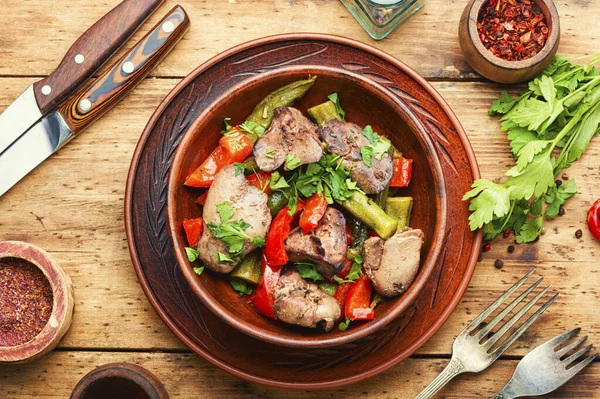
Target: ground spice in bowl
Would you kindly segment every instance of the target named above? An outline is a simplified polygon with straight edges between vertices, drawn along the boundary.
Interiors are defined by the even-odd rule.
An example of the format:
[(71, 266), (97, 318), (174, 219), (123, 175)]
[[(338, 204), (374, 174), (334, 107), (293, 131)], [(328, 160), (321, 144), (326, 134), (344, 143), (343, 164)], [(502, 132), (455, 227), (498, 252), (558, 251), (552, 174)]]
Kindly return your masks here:
[(53, 302), (52, 287), (43, 272), (33, 264), (25, 260), (17, 258), (0, 258), (0, 347), (14, 347), (29, 342), (39, 334), (47, 323), (52, 312)]
[(538, 54), (546, 44), (550, 31), (547, 25), (546, 17), (534, 0), (489, 0), (481, 9), (478, 19), (477, 27), (480, 39), (484, 46), (495, 56), (508, 61), (519, 61), (528, 59)]

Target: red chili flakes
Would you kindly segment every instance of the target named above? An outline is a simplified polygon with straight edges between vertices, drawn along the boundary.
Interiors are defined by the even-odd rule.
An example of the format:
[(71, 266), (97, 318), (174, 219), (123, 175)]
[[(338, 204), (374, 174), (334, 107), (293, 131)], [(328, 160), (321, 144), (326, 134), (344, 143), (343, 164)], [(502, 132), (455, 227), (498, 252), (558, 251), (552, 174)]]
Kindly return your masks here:
[(482, 8), (478, 20), (477, 26), (480, 40), (489, 51), (497, 57), (509, 61), (516, 61), (525, 60), (538, 54), (545, 45), (549, 35), (549, 29), (546, 22), (546, 17), (533, 0), (489, 0)]
[(20, 345), (30, 341), (38, 335), (49, 320), (52, 311), (53, 303), (52, 289), (48, 280), (39, 268), (27, 261), (16, 258), (2, 258), (0, 262), (0, 347), (10, 347)]

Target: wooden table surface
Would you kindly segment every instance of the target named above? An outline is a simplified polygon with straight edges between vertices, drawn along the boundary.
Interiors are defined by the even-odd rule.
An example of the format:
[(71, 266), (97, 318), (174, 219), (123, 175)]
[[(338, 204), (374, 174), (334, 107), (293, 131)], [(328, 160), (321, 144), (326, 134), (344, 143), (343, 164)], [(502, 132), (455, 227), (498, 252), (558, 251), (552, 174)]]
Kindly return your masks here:
[[(533, 266), (561, 293), (557, 302), (495, 365), (479, 375), (462, 375), (439, 395), (449, 398), (492, 397), (508, 380), (520, 358), (536, 345), (579, 325), (596, 345), (600, 343), (600, 326), (598, 312), (600, 273), (600, 243), (593, 240), (584, 223), (587, 209), (600, 193), (600, 137), (592, 143), (584, 157), (566, 173), (576, 179), (581, 193), (567, 203), (565, 215), (545, 224), (546, 233), (537, 244), (518, 246), (513, 255), (506, 252), (511, 240), (497, 239), (478, 266), (462, 302), (438, 333), (409, 359), (373, 379), (329, 391), (290, 392), (247, 383), (216, 368), (187, 349), (158, 318), (141, 289), (129, 258), (124, 228), (124, 199), (125, 183), (131, 157), (143, 127), (164, 96), (195, 67), (229, 47), (265, 35), (298, 31), (331, 33), (350, 37), (380, 47), (426, 76), (449, 103), (464, 126), (474, 148), (484, 177), (500, 178), (512, 162), (507, 141), (496, 120), (487, 116), (486, 109), (503, 87), (485, 81), (470, 69), (460, 54), (456, 25), (467, 0), (430, 0), (422, 10), (382, 42), (372, 41), (338, 0), (180, 0), (192, 19), (192, 28), (171, 55), (121, 104), (0, 198), (0, 240), (23, 240), (45, 248), (57, 259), (74, 281), (76, 304), (73, 325), (56, 351), (31, 364), (0, 368), (0, 398), (66, 398), (82, 376), (97, 366), (116, 361), (133, 362), (149, 369), (162, 380), (173, 398), (269, 397), (346, 397), (411, 398), (440, 372), (449, 359), (454, 336), (495, 297)], [(76, 38), (120, 0), (1, 0), (5, 24), (0, 31), (0, 111), (10, 104), (26, 86), (50, 73)], [(560, 54), (579, 55), (600, 52), (598, 20), (600, 2), (591, 0), (560, 0), (556, 2), (562, 23)], [(600, 398), (600, 365), (598, 361), (564, 387), (548, 397)], [(168, 0), (132, 39), (137, 40), (175, 4), (174, 0)], [(504, 259), (504, 266), (500, 271), (493, 266), (495, 259)], [(583, 228), (583, 238), (575, 239), (574, 232)]]

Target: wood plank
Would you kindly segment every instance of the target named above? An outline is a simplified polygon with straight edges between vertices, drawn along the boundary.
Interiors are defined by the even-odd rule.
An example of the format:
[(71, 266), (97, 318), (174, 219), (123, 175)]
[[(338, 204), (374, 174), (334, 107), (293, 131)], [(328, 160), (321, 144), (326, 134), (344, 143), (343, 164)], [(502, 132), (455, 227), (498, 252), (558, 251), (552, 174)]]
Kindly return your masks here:
[[(134, 363), (146, 368), (161, 380), (172, 398), (224, 398), (228, 397), (243, 398), (320, 398), (343, 397), (349, 399), (368, 397), (387, 398), (412, 398), (443, 369), (448, 360), (430, 359), (410, 359), (373, 378), (341, 388), (316, 391), (305, 391), (277, 389), (243, 381), (224, 372), (196, 356), (183, 354), (135, 353), (54, 352), (34, 363), (4, 368), (0, 374), (0, 396), (7, 399), (23, 399), (33, 397), (44, 399), (66, 398), (81, 378), (96, 367), (107, 363), (120, 362)], [(500, 360), (489, 369), (477, 375), (467, 374), (459, 377), (440, 393), (440, 397), (462, 399), (492, 397), (509, 379), (518, 363), (513, 360)], [(600, 363), (596, 362), (557, 391), (544, 397), (549, 399), (566, 397), (589, 398), (597, 397), (597, 381), (600, 377)]]
[[(171, 333), (153, 311), (138, 284), (129, 258), (123, 223), (123, 200), (127, 173), (132, 154), (142, 129), (159, 102), (176, 83), (177, 79), (148, 79), (124, 102), (41, 166), (0, 199), (0, 239), (28, 241), (49, 250), (61, 263), (74, 282), (76, 303), (74, 324), (60, 346), (72, 348), (136, 348), (181, 349), (185, 348)], [(600, 342), (600, 327), (595, 306), (599, 298), (597, 288), (600, 282), (599, 246), (584, 227), (586, 210), (599, 193), (600, 169), (596, 160), (600, 155), (600, 139), (596, 139), (582, 159), (567, 172), (577, 178), (581, 193), (567, 203), (565, 216), (546, 224), (547, 234), (536, 244), (518, 246), (514, 254), (509, 255), (505, 248), (512, 242), (508, 239), (498, 239), (479, 265), (464, 300), (444, 327), (417, 353), (424, 354), (449, 354), (453, 337), (496, 296), (533, 266), (561, 293), (560, 299), (525, 337), (520, 344), (509, 351), (510, 355), (522, 355), (534, 346), (579, 324), (591, 335), (592, 342)], [(498, 93), (498, 88), (487, 84), (438, 82), (434, 85), (450, 103), (465, 127), (477, 153), (484, 177), (500, 178), (511, 161), (504, 135), (486, 112), (489, 103)], [(0, 109), (4, 108), (18, 92), (33, 80), (22, 78), (0, 78)], [(501, 271), (493, 267), (494, 259), (504, 259), (505, 265)], [(584, 237), (578, 241), (573, 235), (578, 227), (584, 230)]]
[[(188, 11), (192, 21), (192, 29), (172, 53), (153, 74), (157, 76), (181, 77), (206, 60), (224, 50), (245, 41), (269, 35), (293, 32), (315, 32), (341, 35), (375, 45), (405, 62), (427, 78), (446, 79), (478, 78), (462, 58), (457, 37), (458, 21), (467, 0), (431, 0), (416, 14), (385, 40), (376, 42), (368, 36), (338, 0), (278, 0), (274, 1), (252, 0), (208, 1), (180, 0), (180, 4)], [(3, 11), (7, 21), (11, 21), (10, 29), (3, 29), (0, 34), (0, 76), (40, 76), (49, 74), (79, 35), (121, 0), (107, 0), (103, 2), (58, 0), (3, 0)], [(595, 26), (595, 19), (600, 11), (600, 2), (559, 0), (555, 1), (561, 17), (562, 31), (560, 53), (576, 55), (600, 52), (599, 30), (583, 28)], [(173, 6), (174, 2), (166, 2), (133, 38), (137, 40)]]

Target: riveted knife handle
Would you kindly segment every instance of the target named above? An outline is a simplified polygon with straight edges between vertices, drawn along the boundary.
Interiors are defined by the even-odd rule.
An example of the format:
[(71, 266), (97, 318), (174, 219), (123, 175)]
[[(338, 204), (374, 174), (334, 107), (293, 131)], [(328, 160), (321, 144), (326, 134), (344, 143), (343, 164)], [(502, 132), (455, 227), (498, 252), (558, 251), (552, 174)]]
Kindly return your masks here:
[(151, 70), (164, 58), (183, 36), (190, 26), (190, 21), (184, 9), (180, 6), (176, 6), (149, 33), (119, 60), (108, 69), (105, 73), (60, 107), (58, 111), (74, 134), (78, 133), (109, 110), (146, 77)]
[(143, 23), (160, 5), (165, 0), (125, 0), (105, 15), (82, 35), (77, 39), (54, 72), (44, 79), (34, 84), (34, 92), (39, 107), (43, 115), (53, 110), (71, 95), (108, 61), (114, 54), (133, 34)]

